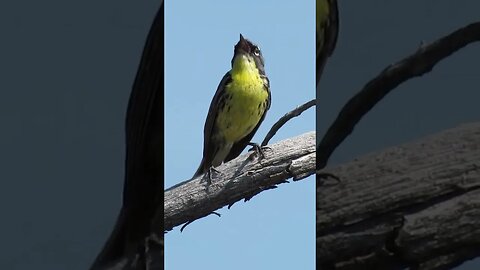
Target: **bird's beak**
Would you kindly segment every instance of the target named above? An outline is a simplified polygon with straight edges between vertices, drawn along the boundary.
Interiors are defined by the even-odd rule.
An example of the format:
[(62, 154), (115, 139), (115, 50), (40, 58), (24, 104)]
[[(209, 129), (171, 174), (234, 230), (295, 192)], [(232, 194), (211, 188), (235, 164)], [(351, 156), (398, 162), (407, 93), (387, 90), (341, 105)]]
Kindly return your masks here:
[(242, 34), (240, 34), (240, 39), (238, 43), (236, 44), (235, 49), (235, 54), (240, 53), (248, 53), (249, 51), (249, 46), (248, 41), (244, 38)]

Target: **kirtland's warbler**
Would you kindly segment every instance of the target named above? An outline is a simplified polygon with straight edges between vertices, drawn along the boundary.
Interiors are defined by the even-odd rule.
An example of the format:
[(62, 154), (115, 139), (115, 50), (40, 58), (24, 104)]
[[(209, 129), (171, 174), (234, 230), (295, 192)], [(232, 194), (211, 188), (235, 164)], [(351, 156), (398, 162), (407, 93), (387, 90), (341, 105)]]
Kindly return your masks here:
[(203, 157), (200, 165), (194, 176), (198, 176), (225, 162), (229, 161), (239, 156), (248, 144), (264, 119), (267, 111), (270, 107), (271, 97), (269, 81), (265, 73), (263, 56), (258, 46), (246, 39), (240, 34), (240, 39), (234, 48), (234, 55), (231, 61), (232, 68), (224, 76), (217, 89), (210, 106), (204, 128), (204, 140)]
[(319, 80), (322, 73), (328, 57), (332, 55), (335, 48), (336, 43), (339, 29), (339, 23), (337, 1), (335, 0), (316, 0), (316, 50), (317, 54), (316, 59), (316, 64), (317, 84)]

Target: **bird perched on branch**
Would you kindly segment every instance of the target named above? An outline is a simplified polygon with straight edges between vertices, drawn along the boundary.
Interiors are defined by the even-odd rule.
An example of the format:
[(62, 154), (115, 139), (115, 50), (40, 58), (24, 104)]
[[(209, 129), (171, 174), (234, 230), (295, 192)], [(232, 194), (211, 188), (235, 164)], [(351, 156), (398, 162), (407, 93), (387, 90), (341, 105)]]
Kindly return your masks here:
[(270, 106), (271, 98), (269, 81), (265, 73), (263, 57), (259, 47), (240, 34), (240, 39), (234, 48), (234, 55), (231, 61), (232, 69), (226, 73), (221, 81), (211, 102), (204, 128), (204, 140), (203, 157), (199, 167), (194, 176), (195, 177), (207, 172), (209, 179), (211, 170), (222, 163), (232, 160), (241, 154), (252, 138), (262, 122)]

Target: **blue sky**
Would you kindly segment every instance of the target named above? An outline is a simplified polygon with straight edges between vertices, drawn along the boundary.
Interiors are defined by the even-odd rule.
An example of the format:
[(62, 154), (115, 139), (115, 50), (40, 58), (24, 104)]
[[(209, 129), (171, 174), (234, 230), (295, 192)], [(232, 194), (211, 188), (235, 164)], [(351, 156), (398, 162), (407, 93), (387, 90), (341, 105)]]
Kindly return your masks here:
[[(259, 143), (276, 120), (290, 110), (315, 97), (314, 64), (314, 1), (293, 2), (289, 1), (167, 1), (165, 5), (165, 188), (192, 177), (202, 157), (203, 137), (203, 127), (210, 102), (222, 77), (229, 69), (234, 47), (240, 33), (261, 47), (266, 63), (266, 72), (271, 82), (272, 104), (265, 120), (253, 140)], [(314, 177), (302, 181), (281, 185), (278, 189), (262, 193), (246, 203), (238, 202), (229, 211), (225, 208), (218, 211), (223, 217), (211, 216), (195, 221), (181, 234), (178, 227), (165, 235), (165, 261), (166, 269), (295, 269), (315, 269), (315, 198)], [(310, 131), (315, 129), (315, 114), (313, 108), (283, 127), (270, 142), (274, 142)]]

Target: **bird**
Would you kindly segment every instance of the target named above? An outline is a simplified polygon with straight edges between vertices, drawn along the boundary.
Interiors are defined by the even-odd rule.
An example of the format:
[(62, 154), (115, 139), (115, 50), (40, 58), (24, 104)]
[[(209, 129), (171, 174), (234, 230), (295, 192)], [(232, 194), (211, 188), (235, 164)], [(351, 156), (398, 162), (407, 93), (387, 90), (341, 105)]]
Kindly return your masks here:
[(210, 105), (204, 127), (203, 159), (193, 177), (194, 178), (207, 172), (210, 180), (211, 172), (214, 168), (239, 156), (246, 146), (251, 144), (251, 140), (266, 116), (271, 104), (270, 82), (265, 72), (264, 61), (260, 48), (240, 34), (240, 38), (234, 47), (234, 53), (231, 63), (231, 68), (223, 77), (218, 86)]
[(339, 19), (337, 1), (335, 0), (317, 0), (316, 3), (316, 62), (317, 86), (328, 58), (332, 55), (336, 45), (339, 28)]

